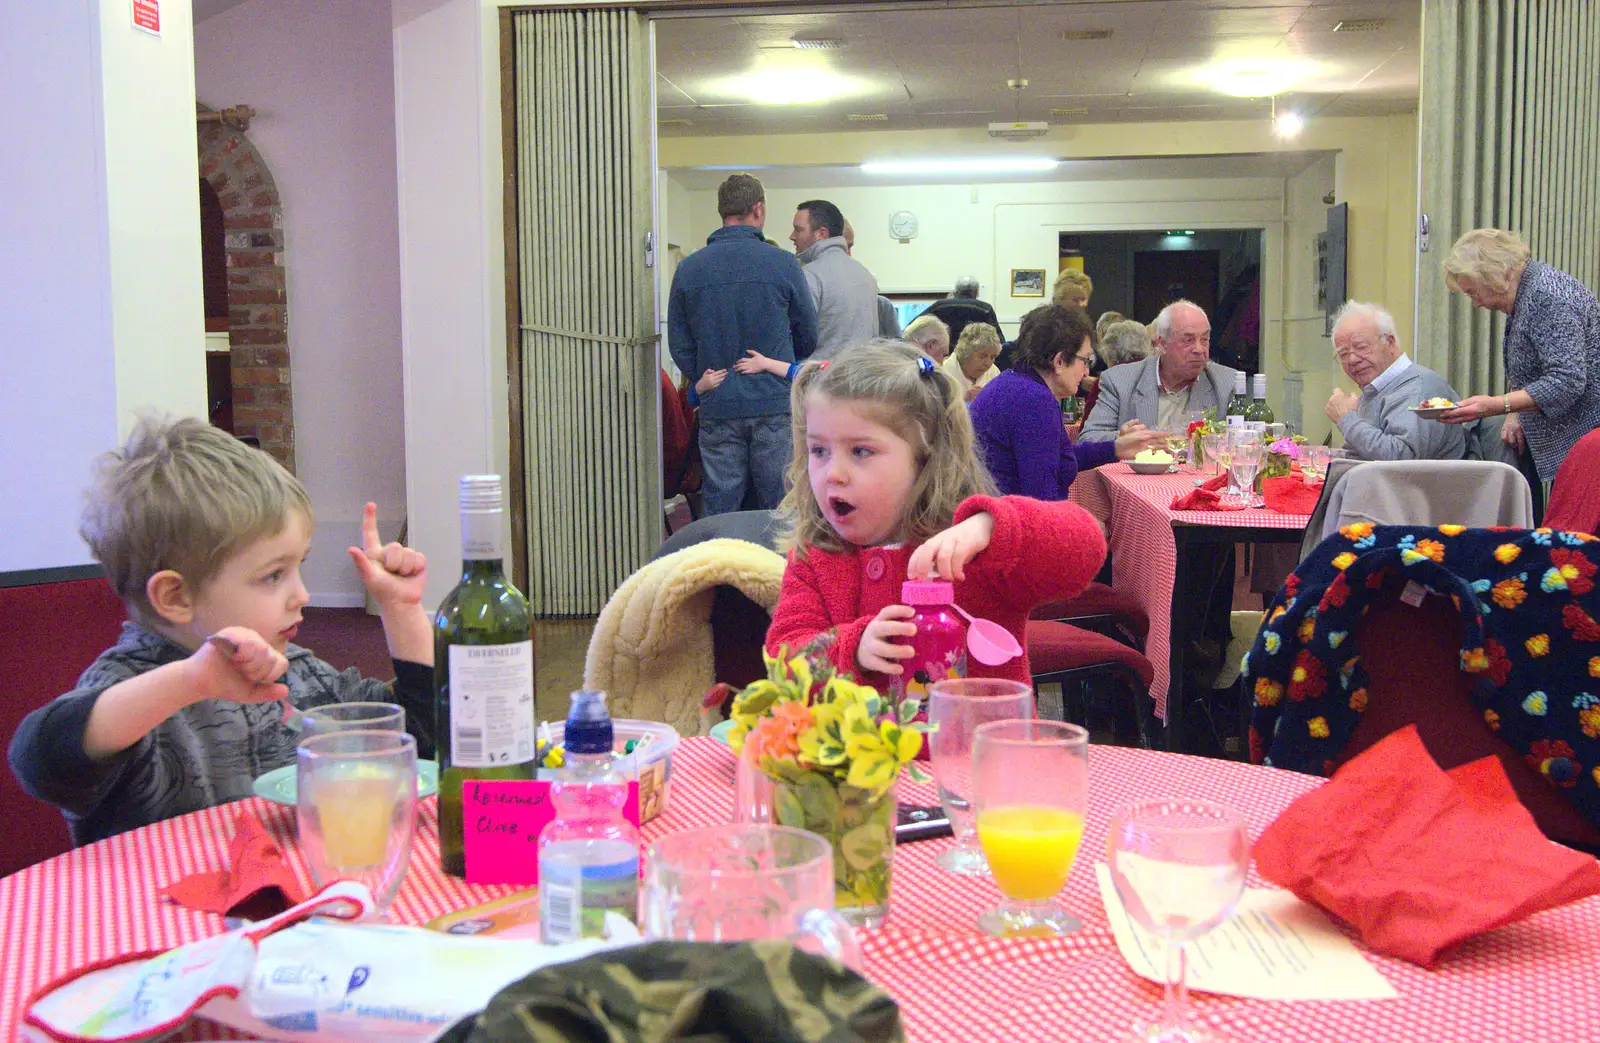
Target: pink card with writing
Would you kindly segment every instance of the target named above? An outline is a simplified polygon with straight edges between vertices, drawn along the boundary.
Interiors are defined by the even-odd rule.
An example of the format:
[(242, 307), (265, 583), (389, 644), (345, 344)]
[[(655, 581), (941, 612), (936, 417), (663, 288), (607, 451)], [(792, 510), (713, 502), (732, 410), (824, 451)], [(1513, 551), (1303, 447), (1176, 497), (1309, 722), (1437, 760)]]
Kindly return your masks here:
[[(473, 884), (511, 884), (525, 886), (538, 884), (538, 839), (545, 826), (555, 817), (555, 809), (549, 798), (550, 781), (512, 780), (468, 780), (463, 783), (463, 804), (465, 880)], [(623, 810), (624, 817), (637, 827), (639, 820), (638, 782), (629, 782), (629, 794)]]

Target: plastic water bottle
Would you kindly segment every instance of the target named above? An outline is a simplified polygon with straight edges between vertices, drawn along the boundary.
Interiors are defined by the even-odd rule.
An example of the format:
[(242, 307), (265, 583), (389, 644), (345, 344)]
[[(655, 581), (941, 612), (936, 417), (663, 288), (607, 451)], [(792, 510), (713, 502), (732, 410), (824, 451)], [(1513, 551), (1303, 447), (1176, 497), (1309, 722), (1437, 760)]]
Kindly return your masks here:
[(607, 915), (615, 913), (634, 925), (638, 923), (639, 869), (639, 838), (637, 829), (622, 816), (629, 789), (627, 778), (615, 769), (613, 725), (601, 691), (574, 691), (564, 732), (565, 768), (550, 790), (557, 817), (547, 824), (538, 841), (541, 940), (548, 944), (608, 936)]

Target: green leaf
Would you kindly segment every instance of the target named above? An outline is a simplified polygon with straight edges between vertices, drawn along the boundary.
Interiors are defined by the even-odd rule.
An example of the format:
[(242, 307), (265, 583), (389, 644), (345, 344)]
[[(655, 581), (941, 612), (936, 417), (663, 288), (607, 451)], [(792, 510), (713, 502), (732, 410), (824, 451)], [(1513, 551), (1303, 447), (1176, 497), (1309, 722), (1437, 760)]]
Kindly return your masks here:
[(780, 825), (805, 829), (805, 812), (801, 800), (794, 790), (784, 785), (775, 786), (774, 810)]
[(914, 698), (909, 698), (904, 700), (899, 704), (897, 718), (900, 725), (910, 725), (920, 710), (920, 701)]
[(865, 870), (883, 861), (888, 850), (888, 840), (881, 825), (877, 823), (868, 823), (850, 831), (841, 838), (838, 847), (848, 865), (859, 870)]
[(914, 762), (906, 766), (906, 771), (908, 776), (912, 781), (924, 784), (933, 782), (933, 776)]
[(793, 791), (803, 809), (807, 821), (823, 829), (829, 829), (839, 816), (839, 796), (835, 783), (815, 773), (809, 773), (794, 784)]

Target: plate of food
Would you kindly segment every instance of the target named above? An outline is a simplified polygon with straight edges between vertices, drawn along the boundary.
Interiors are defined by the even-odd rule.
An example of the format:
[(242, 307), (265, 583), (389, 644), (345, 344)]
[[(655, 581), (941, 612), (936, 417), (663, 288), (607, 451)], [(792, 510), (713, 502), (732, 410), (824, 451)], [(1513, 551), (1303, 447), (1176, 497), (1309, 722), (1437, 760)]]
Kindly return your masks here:
[(1172, 454), (1164, 450), (1154, 449), (1146, 449), (1140, 451), (1129, 464), (1132, 470), (1136, 473), (1146, 475), (1163, 474), (1171, 471), (1174, 460)]
[[(290, 764), (269, 772), (255, 779), (252, 788), (256, 795), (271, 802), (292, 807), (296, 805), (297, 791), (297, 764)], [(420, 759), (417, 763), (418, 775), (418, 799), (425, 798), (437, 792), (439, 770), (437, 761)]]
[(1409, 408), (1421, 419), (1437, 419), (1458, 404), (1446, 398), (1436, 396), (1424, 400), (1418, 405)]

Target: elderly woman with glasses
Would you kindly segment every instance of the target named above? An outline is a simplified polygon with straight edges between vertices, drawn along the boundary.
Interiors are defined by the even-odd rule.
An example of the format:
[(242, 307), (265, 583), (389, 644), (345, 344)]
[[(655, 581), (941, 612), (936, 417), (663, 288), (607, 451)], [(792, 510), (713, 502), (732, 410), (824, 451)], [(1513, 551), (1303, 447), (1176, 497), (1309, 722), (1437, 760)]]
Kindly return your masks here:
[(1106, 442), (1074, 444), (1066, 431), (1059, 402), (1075, 396), (1094, 356), (1094, 325), (1083, 310), (1051, 304), (1036, 308), (1023, 318), (1013, 366), (985, 385), (971, 405), (971, 415), (980, 451), (1001, 493), (1045, 500), (1065, 500), (1070, 485), (1079, 470), (1098, 466), (1114, 459), (1130, 459), (1145, 447), (1165, 444), (1165, 432), (1139, 430)]
[(1495, 415), (1507, 414), (1501, 437), (1508, 445), (1529, 450), (1540, 478), (1548, 484), (1575, 443), (1600, 425), (1600, 304), (1593, 293), (1573, 276), (1531, 258), (1528, 246), (1514, 233), (1497, 229), (1478, 229), (1461, 236), (1444, 262), (1445, 285), (1466, 295), (1476, 307), (1501, 311), (1508, 315), (1502, 342), (1507, 389), (1503, 395), (1475, 395), (1439, 418), (1448, 423), (1464, 423)]

